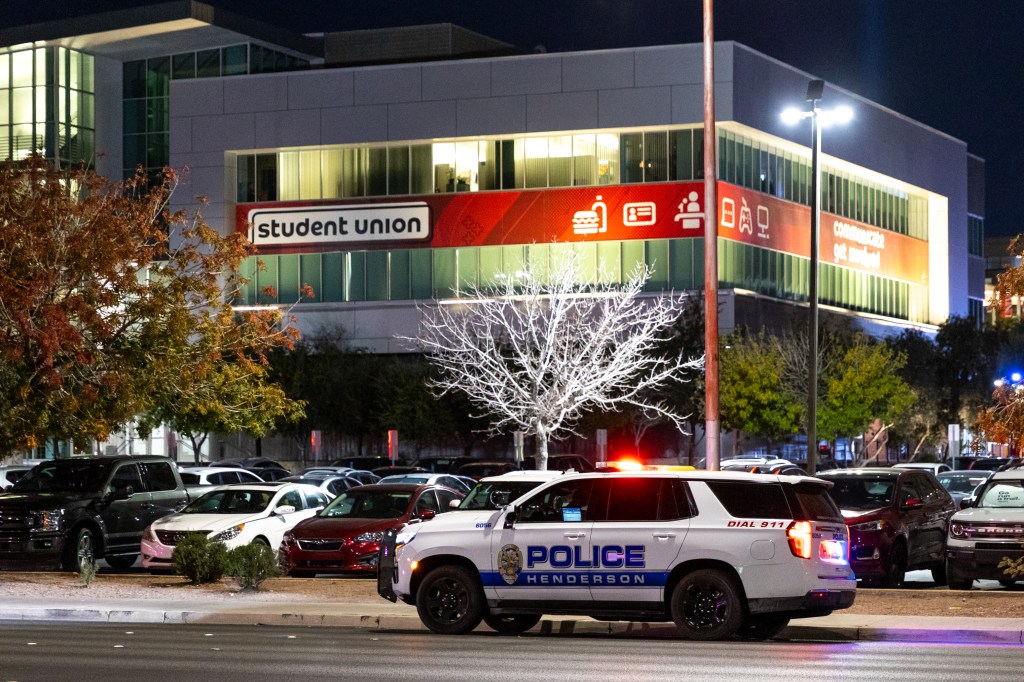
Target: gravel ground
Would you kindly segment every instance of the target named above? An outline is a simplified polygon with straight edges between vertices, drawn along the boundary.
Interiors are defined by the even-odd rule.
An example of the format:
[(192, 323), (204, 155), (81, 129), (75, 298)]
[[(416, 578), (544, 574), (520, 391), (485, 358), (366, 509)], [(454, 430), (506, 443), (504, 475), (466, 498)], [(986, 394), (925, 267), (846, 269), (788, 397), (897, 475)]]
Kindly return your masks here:
[[(8, 598), (48, 600), (70, 603), (112, 599), (151, 600), (202, 600), (260, 603), (286, 602), (301, 599), (316, 601), (346, 601), (372, 603), (377, 599), (375, 580), (363, 578), (272, 579), (265, 582), (259, 591), (241, 591), (234, 579), (226, 578), (216, 584), (190, 585), (180, 576), (153, 576), (146, 574), (99, 574), (86, 588), (76, 574), (53, 572), (24, 573), (0, 572), (0, 605)], [(853, 607), (843, 612), (881, 615), (958, 616), (1024, 618), (1024, 582), (1015, 589), (960, 591), (937, 588), (916, 588), (897, 590), (860, 589)]]

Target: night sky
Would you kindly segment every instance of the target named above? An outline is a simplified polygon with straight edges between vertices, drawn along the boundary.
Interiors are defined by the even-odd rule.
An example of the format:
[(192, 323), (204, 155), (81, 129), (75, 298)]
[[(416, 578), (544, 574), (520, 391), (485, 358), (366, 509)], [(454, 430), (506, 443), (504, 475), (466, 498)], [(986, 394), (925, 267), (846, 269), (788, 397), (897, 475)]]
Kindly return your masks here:
[[(1016, 218), (1016, 199), (1024, 185), (1020, 178), (1024, 153), (1024, 0), (716, 0), (715, 5), (715, 40), (734, 40), (872, 100), (966, 142), (970, 152), (986, 160), (986, 233), (991, 236), (1024, 233), (1024, 222)], [(461, 2), (310, 0), (205, 0), (211, 4), (299, 32), (318, 32), (442, 22), (452, 22), (529, 50), (561, 51), (700, 42), (702, 38), (702, 0), (465, 0)], [(0, 28), (112, 8), (157, 4), (147, 0), (4, 0)]]

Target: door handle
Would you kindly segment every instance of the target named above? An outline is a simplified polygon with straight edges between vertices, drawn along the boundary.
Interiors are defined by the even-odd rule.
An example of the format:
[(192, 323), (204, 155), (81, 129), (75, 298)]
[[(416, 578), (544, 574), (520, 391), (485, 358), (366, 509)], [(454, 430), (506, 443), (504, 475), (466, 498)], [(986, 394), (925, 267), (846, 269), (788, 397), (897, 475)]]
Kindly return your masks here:
[(572, 539), (575, 540), (584, 538), (586, 534), (583, 532), (568, 532), (563, 535), (568, 539)]
[(673, 538), (676, 536), (675, 533), (654, 533), (654, 537), (658, 539), (665, 540)]

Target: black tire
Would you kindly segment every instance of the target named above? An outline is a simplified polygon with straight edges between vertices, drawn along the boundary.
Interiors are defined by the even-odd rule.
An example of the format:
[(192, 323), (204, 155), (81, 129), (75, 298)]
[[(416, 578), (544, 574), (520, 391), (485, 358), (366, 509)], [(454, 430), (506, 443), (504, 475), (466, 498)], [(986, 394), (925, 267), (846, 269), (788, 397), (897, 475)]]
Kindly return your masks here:
[(493, 615), (489, 614), (483, 617), (483, 621), (492, 629), (501, 634), (520, 634), (534, 627), (541, 619), (541, 614)]
[(261, 536), (252, 540), (251, 544), (256, 545), (261, 545), (270, 549), (270, 542)]
[(905, 578), (907, 562), (907, 554), (906, 545), (901, 541), (896, 541), (890, 549), (888, 565), (886, 569), (886, 573), (880, 581), (880, 586), (886, 588), (898, 588), (903, 585)]
[(94, 534), (89, 528), (83, 527), (76, 530), (70, 535), (62, 557), (62, 566), (64, 570), (78, 573), (87, 567), (95, 565), (96, 558), (96, 546)]
[(931, 573), (933, 581), (939, 586), (946, 585), (947, 581), (947, 573), (945, 563), (931, 568)]
[(419, 616), (428, 629), (437, 634), (464, 634), (470, 632), (477, 627), (483, 618), (485, 610), (484, 597), (479, 579), (467, 569), (459, 566), (442, 566), (429, 572), (424, 578), (417, 591), (416, 604)]
[(740, 629), (738, 633), (743, 638), (755, 640), (765, 640), (773, 638), (782, 632), (789, 624), (791, 618), (785, 617), (767, 615), (765, 616), (750, 616)]
[(316, 574), (315, 572), (305, 571), (292, 570), (288, 572), (288, 576), (296, 578), (314, 578)]
[(958, 590), (971, 590), (973, 585), (973, 579), (955, 577), (957, 574), (949, 569), (948, 562), (946, 569), (947, 579), (947, 584), (949, 589)]
[(1016, 580), (999, 580), (998, 582), (1002, 587), (1007, 588), (1011, 588), (1016, 584)]
[(688, 574), (679, 582), (672, 593), (670, 606), (672, 618), (683, 637), (694, 640), (721, 640), (733, 636), (743, 624), (743, 605), (740, 593), (732, 578), (721, 571), (713, 569), (699, 569)]
[(132, 555), (123, 555), (105, 556), (104, 559), (111, 568), (119, 570), (123, 570), (131, 568), (135, 563), (138, 558), (137, 553)]

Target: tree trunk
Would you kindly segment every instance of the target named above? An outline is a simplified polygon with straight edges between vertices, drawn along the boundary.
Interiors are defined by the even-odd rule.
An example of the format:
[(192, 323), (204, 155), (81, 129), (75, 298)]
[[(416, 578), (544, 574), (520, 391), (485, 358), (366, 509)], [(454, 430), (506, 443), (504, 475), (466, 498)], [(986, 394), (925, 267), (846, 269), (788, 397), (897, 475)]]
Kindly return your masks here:
[(544, 427), (538, 426), (536, 430), (536, 450), (535, 465), (537, 470), (547, 470), (548, 452), (548, 430)]

